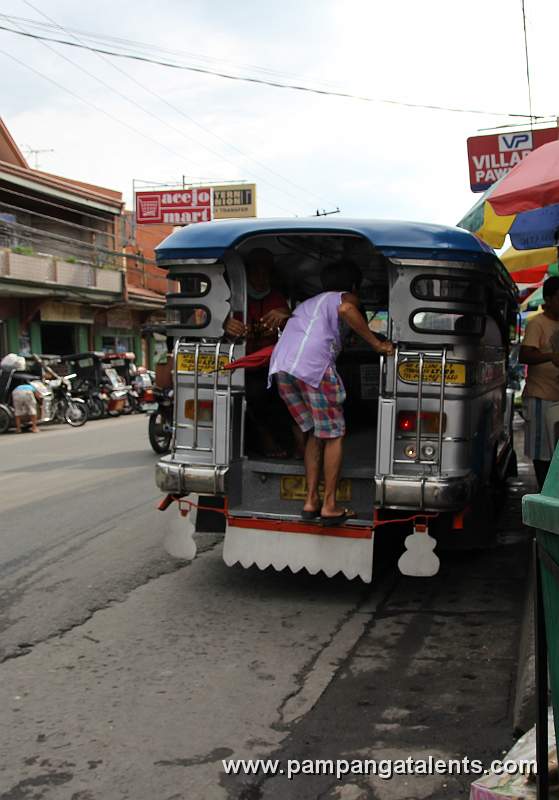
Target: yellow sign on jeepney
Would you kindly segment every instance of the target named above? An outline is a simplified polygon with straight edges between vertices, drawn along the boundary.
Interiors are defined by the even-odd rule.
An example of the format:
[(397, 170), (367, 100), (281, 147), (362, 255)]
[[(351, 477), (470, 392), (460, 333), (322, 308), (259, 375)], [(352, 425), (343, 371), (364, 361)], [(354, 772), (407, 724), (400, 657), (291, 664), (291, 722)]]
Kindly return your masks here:
[[(445, 366), (445, 383), (453, 385), (465, 385), (466, 381), (466, 365), (458, 363), (447, 363)], [(416, 359), (403, 362), (399, 365), (398, 372), (400, 379), (407, 382), (417, 383), (419, 379), (419, 363)], [(431, 384), (440, 384), (442, 371), (441, 362), (435, 361), (425, 361), (423, 367), (423, 382)]]
[[(282, 500), (297, 500), (301, 501), (306, 499), (307, 491), (307, 484), (305, 476), (288, 475), (281, 477), (280, 486), (280, 495)], [(340, 502), (346, 502), (351, 500), (351, 481), (347, 479), (343, 479), (339, 482), (336, 496), (336, 500)], [(319, 486), (319, 492), (322, 497), (324, 490), (324, 486), (322, 482)]]
[[(198, 362), (197, 371), (200, 373), (208, 373), (216, 370), (216, 359), (214, 354), (210, 353), (200, 353), (198, 357)], [(195, 372), (195, 353), (179, 353), (177, 357), (177, 372)], [(223, 369), (229, 362), (228, 356), (220, 355), (217, 364), (217, 369)]]

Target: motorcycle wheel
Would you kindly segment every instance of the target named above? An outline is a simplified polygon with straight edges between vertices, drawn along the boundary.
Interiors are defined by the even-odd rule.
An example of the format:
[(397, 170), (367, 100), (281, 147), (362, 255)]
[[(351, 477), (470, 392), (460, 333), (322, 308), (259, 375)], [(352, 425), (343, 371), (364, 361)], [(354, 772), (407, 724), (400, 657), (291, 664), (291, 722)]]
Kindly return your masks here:
[(105, 414), (105, 406), (103, 402), (100, 398), (89, 398), (87, 402), (88, 411), (88, 415), (90, 419), (98, 419), (102, 418)]
[(128, 396), (125, 399), (124, 406), (122, 412), (123, 415), (128, 415), (132, 413), (136, 412), (137, 408), (135, 398)]
[(172, 434), (169, 424), (167, 416), (158, 409), (150, 414), (148, 426), (148, 435), (151, 447), (156, 454), (164, 454), (170, 451)]
[(85, 403), (75, 403), (71, 401), (67, 405), (64, 416), (66, 423), (73, 427), (81, 427), (88, 421), (88, 410)]

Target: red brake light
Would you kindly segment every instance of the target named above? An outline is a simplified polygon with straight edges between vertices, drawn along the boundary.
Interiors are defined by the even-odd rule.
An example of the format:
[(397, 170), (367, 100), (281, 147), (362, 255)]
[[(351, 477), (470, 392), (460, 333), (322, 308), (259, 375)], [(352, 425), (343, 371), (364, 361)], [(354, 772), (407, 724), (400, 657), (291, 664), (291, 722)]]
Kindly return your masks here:
[[(438, 434), (439, 430), (439, 426), (440, 416), (438, 412), (421, 412), (421, 430), (422, 434)], [(398, 430), (407, 433), (416, 431), (417, 427), (417, 413), (414, 411), (400, 411), (398, 415), (397, 424)], [(446, 428), (446, 414), (443, 413), (443, 433)]]
[[(213, 418), (213, 400), (200, 400), (198, 403), (198, 423), (211, 423)], [(194, 420), (194, 400), (187, 400), (185, 403), (185, 418)]]
[(410, 432), (415, 431), (416, 427), (416, 414), (412, 412), (399, 412), (398, 419), (398, 429), (404, 432)]

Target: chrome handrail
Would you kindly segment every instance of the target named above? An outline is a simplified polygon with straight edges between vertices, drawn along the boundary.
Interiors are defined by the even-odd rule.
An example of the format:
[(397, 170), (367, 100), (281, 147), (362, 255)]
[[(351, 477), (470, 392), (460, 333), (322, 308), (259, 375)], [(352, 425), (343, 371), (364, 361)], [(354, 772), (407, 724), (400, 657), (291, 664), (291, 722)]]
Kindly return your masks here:
[(415, 463), (421, 463), (420, 450), (421, 446), (422, 408), (423, 384), (424, 363), (425, 359), (424, 353), (420, 352), (419, 355), (418, 380), (418, 392), (416, 418), (416, 446)]
[(440, 397), (439, 420), (438, 445), (437, 453), (438, 461), (438, 474), (440, 475), (442, 471), (442, 454), (443, 438), (444, 416), (444, 410), (445, 402), (444, 397), (445, 393), (446, 371), (447, 348), (445, 345), (442, 350), (441, 363), (441, 380)]

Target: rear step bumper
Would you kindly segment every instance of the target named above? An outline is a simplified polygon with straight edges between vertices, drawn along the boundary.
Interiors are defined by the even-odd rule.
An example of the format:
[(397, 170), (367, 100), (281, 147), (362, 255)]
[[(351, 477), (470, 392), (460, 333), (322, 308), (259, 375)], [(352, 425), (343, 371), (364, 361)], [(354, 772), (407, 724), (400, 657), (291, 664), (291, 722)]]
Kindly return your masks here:
[[(375, 488), (375, 507), (383, 508), (406, 509), (428, 511), (455, 511), (463, 509), (467, 505), (474, 493), (477, 478), (472, 472), (458, 476), (415, 477), (411, 476), (376, 475), (374, 480)], [(155, 475), (157, 487), (164, 493), (184, 495), (191, 493), (211, 495), (226, 495), (229, 466), (197, 465), (185, 464), (174, 461), (172, 456), (168, 455), (162, 458), (156, 465)]]
[(165, 456), (157, 464), (155, 470), (155, 480), (159, 489), (168, 494), (187, 494), (191, 493), (213, 495), (224, 495), (226, 491), (226, 478), (229, 470), (229, 466), (197, 465), (187, 465), (175, 462), (172, 456)]
[(477, 477), (472, 473), (467, 473), (459, 476), (450, 477), (446, 476), (426, 477), (383, 475), (375, 475), (375, 505), (380, 508), (408, 509), (430, 511), (454, 511), (461, 510), (470, 500), (474, 492)]

